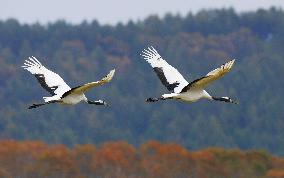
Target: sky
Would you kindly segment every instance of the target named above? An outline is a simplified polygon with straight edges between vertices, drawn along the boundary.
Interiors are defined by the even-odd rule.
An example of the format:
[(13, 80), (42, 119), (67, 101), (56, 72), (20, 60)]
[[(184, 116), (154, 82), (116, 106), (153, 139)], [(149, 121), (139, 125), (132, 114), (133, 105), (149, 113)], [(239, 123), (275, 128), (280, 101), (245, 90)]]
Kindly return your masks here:
[(5, 20), (9, 18), (14, 18), (18, 20), (22, 23), (26, 23), (31, 24), (39, 21), (42, 24), (46, 24), (49, 22), (53, 22), (59, 19), (63, 19), (74, 24), (78, 24), (85, 20), (89, 21), (96, 20), (103, 24), (116, 24), (119, 22), (125, 23), (131, 20), (135, 21), (144, 19), (148, 16), (153, 14), (161, 16), (161, 17), (167, 13), (179, 14), (184, 16), (189, 12), (195, 13), (202, 9), (223, 8), (233, 7), (237, 12), (252, 11), (261, 8), (269, 9), (272, 6), (279, 7), (283, 9), (284, 5), (284, 0), (0, 0), (0, 20)]

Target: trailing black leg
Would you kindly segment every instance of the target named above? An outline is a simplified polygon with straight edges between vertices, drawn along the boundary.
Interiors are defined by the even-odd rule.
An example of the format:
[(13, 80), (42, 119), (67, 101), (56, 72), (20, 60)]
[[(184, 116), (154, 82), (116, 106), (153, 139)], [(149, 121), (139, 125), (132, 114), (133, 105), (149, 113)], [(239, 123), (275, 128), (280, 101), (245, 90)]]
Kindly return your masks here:
[(44, 103), (36, 103), (28, 107), (28, 109), (31, 109), (39, 107), (47, 104), (56, 103), (61, 103), (59, 102), (61, 101), (54, 100)]
[(155, 102), (161, 100), (165, 100), (165, 98), (161, 97), (159, 98), (150, 98), (146, 99), (146, 102)]
[(45, 105), (47, 103), (41, 103), (37, 104), (34, 104), (28, 107), (28, 109), (31, 109), (39, 107)]

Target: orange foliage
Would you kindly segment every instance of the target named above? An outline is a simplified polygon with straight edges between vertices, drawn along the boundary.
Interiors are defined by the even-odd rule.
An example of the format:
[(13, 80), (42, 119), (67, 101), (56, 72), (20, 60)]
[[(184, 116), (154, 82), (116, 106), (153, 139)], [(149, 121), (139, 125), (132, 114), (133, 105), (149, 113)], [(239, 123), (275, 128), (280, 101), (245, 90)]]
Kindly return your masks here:
[(150, 141), (144, 144), (138, 149), (127, 143), (122, 141), (118, 142), (109, 142), (104, 144), (99, 147), (89, 144), (75, 146), (72, 150), (63, 145), (55, 145), (51, 146), (39, 141), (25, 141), (21, 142), (10, 140), (0, 141), (0, 177), (11, 178), (17, 177), (26, 178), (36, 177), (45, 178), (93, 178), (97, 177), (124, 178), (130, 177), (135, 178), (176, 178), (188, 178), (192, 177), (205, 178), (223, 178), (228, 177), (251, 178), (284, 178), (284, 159), (279, 157), (273, 157), (262, 151), (250, 151), (246, 152), (238, 150), (227, 150), (220, 148), (211, 148), (194, 152), (190, 152), (184, 148), (177, 144), (171, 143), (165, 144), (155, 141)]
[(97, 152), (96, 156), (96, 160), (94, 164), (93, 165), (94, 169), (102, 176), (111, 176), (109, 177), (117, 176), (117, 174), (122, 174), (125, 176), (131, 174), (137, 167), (136, 168), (137, 157), (135, 148), (127, 143), (122, 141), (120, 142), (111, 142), (103, 144)]
[[(194, 172), (195, 165), (194, 161), (187, 150), (176, 144), (171, 143), (167, 144), (162, 144), (156, 141), (151, 141), (141, 146), (142, 161), (141, 165), (146, 172), (147, 175), (151, 175), (153, 177), (181, 177), (188, 176)], [(172, 171), (166, 171), (170, 169)]]
[(269, 170), (267, 173), (267, 177), (272, 178), (284, 178), (284, 170), (272, 169), (274, 170)]
[(35, 155), (36, 155), (42, 152), (47, 147), (45, 143), (39, 142), (33, 142), (29, 141), (23, 142), (18, 142), (11, 140), (7, 140), (5, 141), (1, 141), (0, 144), (0, 167), (2, 168), (1, 173), (1, 174), (6, 173), (13, 177), (16, 177), (23, 174), (27, 172), (31, 166), (35, 163), (35, 158), (34, 160)]
[(41, 154), (37, 155), (36, 160), (37, 162), (33, 168), (33, 170), (32, 170), (36, 176), (44, 178), (45, 177), (58, 177), (65, 178), (72, 177), (70, 176), (76, 177), (77, 174), (79, 174), (79, 170), (75, 163), (74, 158), (71, 151), (68, 150), (65, 146), (61, 145), (55, 145), (57, 146), (53, 146), (46, 150)]

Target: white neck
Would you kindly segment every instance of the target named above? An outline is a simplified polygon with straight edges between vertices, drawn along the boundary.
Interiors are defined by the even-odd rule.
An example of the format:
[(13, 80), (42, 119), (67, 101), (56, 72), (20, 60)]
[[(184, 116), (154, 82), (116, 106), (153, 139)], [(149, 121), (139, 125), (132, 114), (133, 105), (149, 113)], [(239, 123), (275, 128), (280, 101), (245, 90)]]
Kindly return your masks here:
[(213, 100), (212, 96), (204, 90), (203, 91), (203, 98), (210, 99), (208, 100)]

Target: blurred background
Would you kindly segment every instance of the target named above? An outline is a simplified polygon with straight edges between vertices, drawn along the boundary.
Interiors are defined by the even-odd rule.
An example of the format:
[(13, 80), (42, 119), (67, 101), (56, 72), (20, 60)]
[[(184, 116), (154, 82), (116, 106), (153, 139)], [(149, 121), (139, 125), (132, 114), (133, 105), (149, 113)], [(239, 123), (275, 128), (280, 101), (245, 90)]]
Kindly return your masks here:
[(174, 15), (178, 14), (185, 17), (189, 12), (195, 14), (204, 9), (211, 9), (232, 8), (237, 12), (241, 12), (254, 11), (261, 8), (263, 9), (267, 9), (273, 6), (279, 8), (283, 8), (284, 4), (283, 0), (252, 0), (248, 1), (244, 0), (218, 0), (214, 1), (208, 0), (201, 0), (197, 1), (189, 0), (183, 0), (169, 1), (157, 0), (153, 1), (147, 0), (142, 1), (124, 0), (117, 1), (111, 0), (106, 0), (102, 1), (96, 0), (69, 1), (65, 0), (58, 1), (54, 0), (47, 1), (31, 0), (22, 1), (12, 0), (7, 1), (3, 0), (0, 0), (1, 4), (0, 10), (1, 20), (5, 20), (10, 18), (14, 18), (18, 20), (22, 23), (26, 23), (31, 24), (37, 22), (44, 24), (57, 21), (59, 19), (65, 20), (70, 23), (75, 24), (79, 24), (86, 20), (89, 22), (96, 20), (102, 24), (109, 24), (114, 25), (118, 23), (126, 23), (130, 20), (134, 21), (143, 20), (150, 15), (157, 15), (162, 18), (165, 14), (170, 13)]
[[(20, 1), (12, 0), (6, 1), (0, 0), (0, 139), (5, 140), (12, 139), (17, 141), (40, 140), (48, 144), (63, 144), (71, 148), (79, 144), (93, 144), (100, 145), (106, 142), (122, 140), (136, 147), (140, 146), (152, 139), (162, 143), (175, 143), (191, 151), (212, 147), (233, 148), (245, 150), (264, 150), (272, 155), (284, 156), (284, 106), (283, 102), (284, 40), (284, 0), (249, 0), (187, 1), (183, 0), (171, 1), (132, 1), (128, 0), (116, 1), (107, 0), (103, 1), (90, 0), (74, 1), (60, 0), (40, 1), (32, 0)], [(154, 46), (165, 59), (176, 68), (190, 81), (202, 76), (232, 58), (237, 59), (232, 71), (209, 87), (208, 92), (214, 96), (228, 96), (239, 101), (239, 105), (204, 100), (191, 104), (172, 101), (145, 103), (145, 98), (159, 96), (167, 91), (158, 79), (152, 69), (139, 55), (142, 50), (150, 45)], [(59, 74), (69, 86), (74, 87), (84, 83), (101, 79), (112, 67), (117, 69), (114, 79), (106, 85), (91, 90), (86, 94), (89, 99), (105, 99), (112, 107), (91, 106), (83, 103), (73, 106), (64, 106), (50, 105), (32, 110), (26, 108), (33, 103), (42, 101), (42, 96), (50, 96), (37, 82), (35, 77), (20, 67), (29, 56), (35, 56), (48, 68)]]

